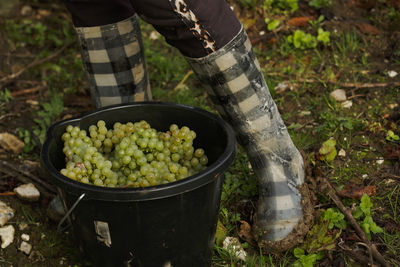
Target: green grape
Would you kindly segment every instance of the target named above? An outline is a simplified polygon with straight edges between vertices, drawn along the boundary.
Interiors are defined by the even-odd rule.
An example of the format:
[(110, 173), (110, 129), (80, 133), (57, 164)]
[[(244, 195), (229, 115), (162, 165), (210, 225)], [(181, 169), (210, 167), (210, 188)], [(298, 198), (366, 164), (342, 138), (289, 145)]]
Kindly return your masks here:
[(90, 125), (87, 130), (81, 129), (77, 126), (68, 125), (60, 138), (65, 144), (62, 150), (66, 157), (66, 167), (60, 170), (61, 174), (71, 179), (96, 186), (119, 187), (137, 187), (152, 186), (176, 181), (192, 175), (204, 169), (209, 161), (202, 148), (195, 149), (192, 143), (197, 134), (187, 126), (180, 127), (176, 124), (171, 124), (168, 132), (160, 132), (153, 128), (145, 121), (123, 123), (115, 122), (112, 129), (107, 130), (105, 121), (100, 120), (94, 125)]

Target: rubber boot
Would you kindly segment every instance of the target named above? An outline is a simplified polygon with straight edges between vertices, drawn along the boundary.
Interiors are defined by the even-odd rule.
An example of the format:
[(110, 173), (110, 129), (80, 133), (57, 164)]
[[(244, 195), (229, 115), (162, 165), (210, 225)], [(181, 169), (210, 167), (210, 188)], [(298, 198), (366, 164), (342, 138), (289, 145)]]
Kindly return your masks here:
[(253, 169), (258, 177), (259, 187), (259, 200), (253, 232), (260, 246), (278, 251), (285, 250), (291, 247), (280, 247), (289, 242), (292, 247), (302, 238), (307, 230), (304, 223), (302, 205), (302, 195), (298, 189), (304, 184), (304, 173), (303, 160), (301, 155), (293, 143), (270, 93), (260, 69), (259, 64), (252, 50), (251, 44), (243, 27), (240, 32), (226, 45), (215, 52), (202, 58), (186, 58), (199, 79), (205, 86), (210, 97), (214, 103), (221, 116), (232, 125), (237, 135), (237, 139), (246, 151)]
[(96, 108), (104, 107), (109, 105), (137, 101), (151, 100), (152, 98), (145, 62), (139, 22), (137, 15), (119, 22), (102, 26), (86, 27), (77, 27), (76, 29), (82, 49), (82, 58), (89, 81), (93, 101)]

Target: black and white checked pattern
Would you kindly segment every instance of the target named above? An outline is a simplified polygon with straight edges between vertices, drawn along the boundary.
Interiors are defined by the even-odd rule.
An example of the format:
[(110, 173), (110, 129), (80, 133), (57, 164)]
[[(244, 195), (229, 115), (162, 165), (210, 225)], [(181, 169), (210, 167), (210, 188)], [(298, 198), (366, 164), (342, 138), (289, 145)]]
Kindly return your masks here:
[(271, 241), (283, 240), (294, 228), (302, 216), (301, 196), (296, 186), (303, 184), (304, 180), (304, 169), (301, 155), (293, 143), (282, 120), (278, 110), (270, 94), (249, 40), (243, 28), (238, 35), (224, 47), (206, 57), (198, 59), (186, 58), (200, 80), (205, 84), (208, 93), (222, 117), (232, 125), (236, 132), (239, 141), (247, 151), (253, 168), (259, 178), (260, 194), (260, 199), (258, 204), (257, 223), (259, 227), (263, 232), (263, 239)]
[(146, 69), (138, 17), (135, 15), (125, 20), (108, 25), (91, 27), (80, 27), (76, 28), (82, 49), (82, 58), (87, 72), (92, 93), (92, 97), (97, 108), (114, 104), (136, 101), (151, 100), (151, 92)]

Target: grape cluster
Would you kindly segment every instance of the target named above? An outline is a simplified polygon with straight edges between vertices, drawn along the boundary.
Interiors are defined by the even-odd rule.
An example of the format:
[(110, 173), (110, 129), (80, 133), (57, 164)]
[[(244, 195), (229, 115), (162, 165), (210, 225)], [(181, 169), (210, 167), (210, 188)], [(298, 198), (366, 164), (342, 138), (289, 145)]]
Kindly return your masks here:
[(113, 129), (107, 129), (106, 124), (103, 120), (99, 120), (96, 125), (92, 125), (88, 128), (88, 132), (76, 126), (68, 125), (61, 138), (64, 143), (63, 152), (66, 157), (66, 167), (59, 172), (65, 176), (77, 181), (98, 186), (117, 187), (139, 187), (152, 186), (177, 181), (192, 175), (206, 168), (208, 159), (202, 148), (193, 149), (193, 141), (196, 136), (195, 132), (186, 126), (180, 128), (175, 124), (171, 124), (168, 132), (159, 132), (143, 120), (135, 123), (129, 122), (125, 124), (117, 122), (113, 125)]

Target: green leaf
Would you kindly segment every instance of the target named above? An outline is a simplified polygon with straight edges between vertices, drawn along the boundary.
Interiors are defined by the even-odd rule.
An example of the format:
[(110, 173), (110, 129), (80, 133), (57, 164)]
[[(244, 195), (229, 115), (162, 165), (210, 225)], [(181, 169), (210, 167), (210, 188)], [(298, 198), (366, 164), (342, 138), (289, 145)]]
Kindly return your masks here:
[(336, 147), (335, 149), (336, 141), (332, 138), (322, 143), (321, 149), (320, 147), (319, 151), (320, 159), (325, 161), (330, 162), (334, 160), (337, 154)]
[(298, 258), (299, 258), (305, 254), (305, 251), (303, 249), (299, 248), (295, 248), (293, 252), (295, 257)]
[(368, 195), (367, 194), (363, 194), (362, 198), (361, 199), (360, 207), (363, 212), (366, 216), (369, 215), (370, 215), (370, 210), (372, 206), (372, 203)]
[(317, 40), (321, 42), (326, 45), (330, 43), (330, 32), (326, 31), (325, 31), (321, 28), (319, 28), (318, 31)]
[(359, 219), (363, 214), (363, 212), (359, 206), (357, 206), (356, 209), (353, 210), (352, 214), (355, 219)]
[(268, 30), (270, 30), (270, 31), (277, 28), (280, 24), (280, 21), (276, 19), (274, 19), (274, 20), (268, 23), (267, 26)]
[(372, 232), (375, 234), (384, 232), (383, 231), (383, 229), (377, 225), (376, 224), (374, 221), (370, 226), (371, 233)]

